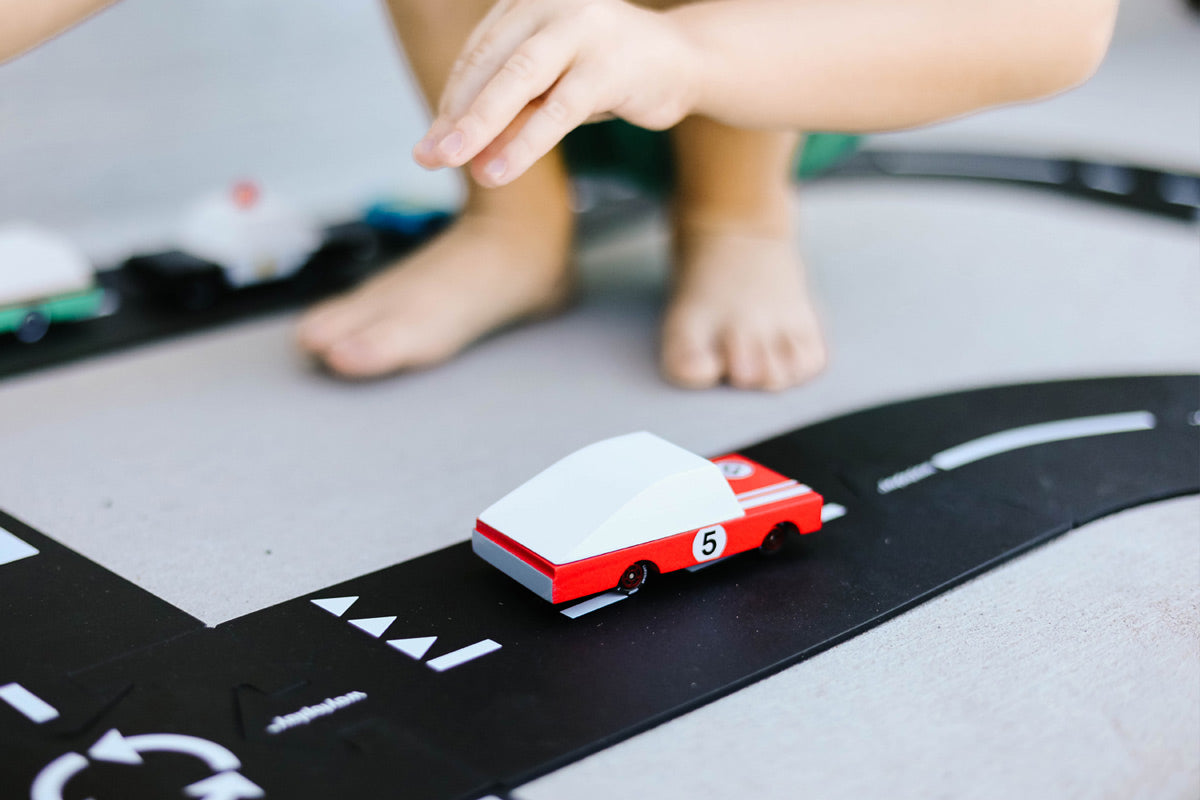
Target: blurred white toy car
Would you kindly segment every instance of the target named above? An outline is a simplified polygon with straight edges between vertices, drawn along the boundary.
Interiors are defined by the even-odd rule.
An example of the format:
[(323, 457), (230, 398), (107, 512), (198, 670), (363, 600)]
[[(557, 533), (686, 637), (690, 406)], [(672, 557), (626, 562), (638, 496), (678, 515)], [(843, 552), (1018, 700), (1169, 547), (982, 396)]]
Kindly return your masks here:
[(315, 223), (279, 195), (248, 181), (240, 181), (225, 191), (203, 196), (185, 214), (178, 233), (178, 249), (156, 254), (135, 256), (126, 262), (126, 267), (151, 294), (165, 298), (173, 304), (192, 309), (209, 308), (226, 292), (290, 278), (300, 271), (326, 243), (326, 236)]
[(97, 285), (94, 268), (87, 257), (73, 242), (54, 232), (28, 223), (9, 223), (0, 226), (0, 333), (12, 332), (20, 342), (31, 343), (40, 340), (54, 322), (84, 320), (100, 315), (105, 307), (105, 291)]

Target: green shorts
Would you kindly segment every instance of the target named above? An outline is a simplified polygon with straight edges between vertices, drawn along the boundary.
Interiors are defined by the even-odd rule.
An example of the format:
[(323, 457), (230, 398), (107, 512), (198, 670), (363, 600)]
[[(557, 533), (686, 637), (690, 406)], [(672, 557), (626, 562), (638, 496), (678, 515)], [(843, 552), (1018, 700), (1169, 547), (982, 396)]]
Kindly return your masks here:
[[(616, 176), (626, 178), (644, 189), (657, 193), (663, 192), (672, 184), (674, 166), (666, 133), (642, 129), (620, 120), (614, 120), (580, 127), (571, 132), (563, 142), (564, 154), (572, 174)], [(851, 154), (857, 147), (861, 137), (834, 133), (813, 133), (806, 136), (795, 166), (796, 178), (806, 178), (830, 168)]]

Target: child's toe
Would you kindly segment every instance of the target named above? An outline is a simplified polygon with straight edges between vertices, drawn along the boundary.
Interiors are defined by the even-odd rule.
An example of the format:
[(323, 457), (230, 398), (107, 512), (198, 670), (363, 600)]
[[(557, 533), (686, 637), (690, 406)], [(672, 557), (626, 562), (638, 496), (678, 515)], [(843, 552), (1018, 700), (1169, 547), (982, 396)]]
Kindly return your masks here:
[(723, 373), (722, 362), (718, 355), (711, 329), (707, 326), (698, 322), (686, 322), (667, 325), (664, 330), (661, 360), (661, 366), (664, 376), (673, 383), (684, 388), (696, 389), (709, 388), (719, 383)]
[(320, 355), (370, 322), (373, 316), (354, 295), (337, 298), (318, 305), (304, 314), (297, 325), (295, 332), (296, 339), (300, 347), (309, 353)]
[(335, 372), (346, 377), (357, 378), (377, 377), (403, 369), (426, 367), (443, 361), (455, 352), (456, 348), (440, 346), (437, 339), (429, 335), (426, 329), (399, 315), (391, 315), (378, 320), (333, 345), (325, 354), (325, 362)]
[(725, 339), (725, 348), (727, 364), (727, 372), (730, 384), (738, 388), (747, 389), (758, 389), (764, 386), (765, 350), (760, 341), (744, 333), (735, 330), (728, 333)]
[(770, 391), (781, 391), (793, 385), (796, 381), (793, 365), (783, 350), (779, 347), (777, 342), (770, 342), (763, 348), (764, 356), (763, 381), (761, 388)]

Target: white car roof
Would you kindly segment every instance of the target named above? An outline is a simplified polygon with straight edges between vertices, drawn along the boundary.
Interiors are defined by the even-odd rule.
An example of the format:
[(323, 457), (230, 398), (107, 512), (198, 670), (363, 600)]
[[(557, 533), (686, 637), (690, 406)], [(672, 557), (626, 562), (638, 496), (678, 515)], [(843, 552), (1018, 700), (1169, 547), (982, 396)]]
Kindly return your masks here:
[(186, 252), (221, 266), (233, 287), (250, 285), (264, 280), (287, 277), (300, 268), (321, 244), (317, 226), (283, 198), (268, 190), (251, 187), (256, 194), (252, 203), (245, 207), (239, 206), (230, 192), (217, 192), (201, 198), (185, 215), (178, 237), (179, 247)]
[(66, 237), (28, 223), (7, 223), (0, 226), (0, 306), (20, 304), (89, 289), (94, 283), (94, 271), (86, 255)]
[(628, 547), (670, 535), (744, 516), (743, 510), (719, 468), (710, 461), (645, 431), (603, 440), (583, 448), (563, 458), (485, 510), (478, 519), (551, 562), (563, 564)]

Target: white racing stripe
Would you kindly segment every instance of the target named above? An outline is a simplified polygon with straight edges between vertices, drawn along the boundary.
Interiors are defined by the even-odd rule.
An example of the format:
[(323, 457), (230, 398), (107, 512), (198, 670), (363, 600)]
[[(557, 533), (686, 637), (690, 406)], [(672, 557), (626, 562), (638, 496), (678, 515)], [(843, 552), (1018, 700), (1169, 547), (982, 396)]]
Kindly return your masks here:
[(795, 485), (799, 482), (793, 479), (789, 479), (775, 484), (737, 494), (736, 497), (739, 501), (760, 495), (773, 492), (791, 486)]
[(806, 485), (798, 484), (797, 485), (785, 488), (770, 494), (761, 495), (744, 500), (740, 500), (742, 508), (746, 510), (811, 493), (812, 489)]
[(573, 619), (580, 617), (628, 598), (630, 596), (623, 593), (612, 591), (591, 598), (562, 610), (563, 615)]
[(940, 470), (951, 470), (999, 454), (1035, 445), (1065, 440), (1117, 433), (1151, 430), (1156, 426), (1155, 415), (1146, 411), (1139, 411), (1062, 420), (1016, 428), (979, 438), (935, 454), (929, 461)]

